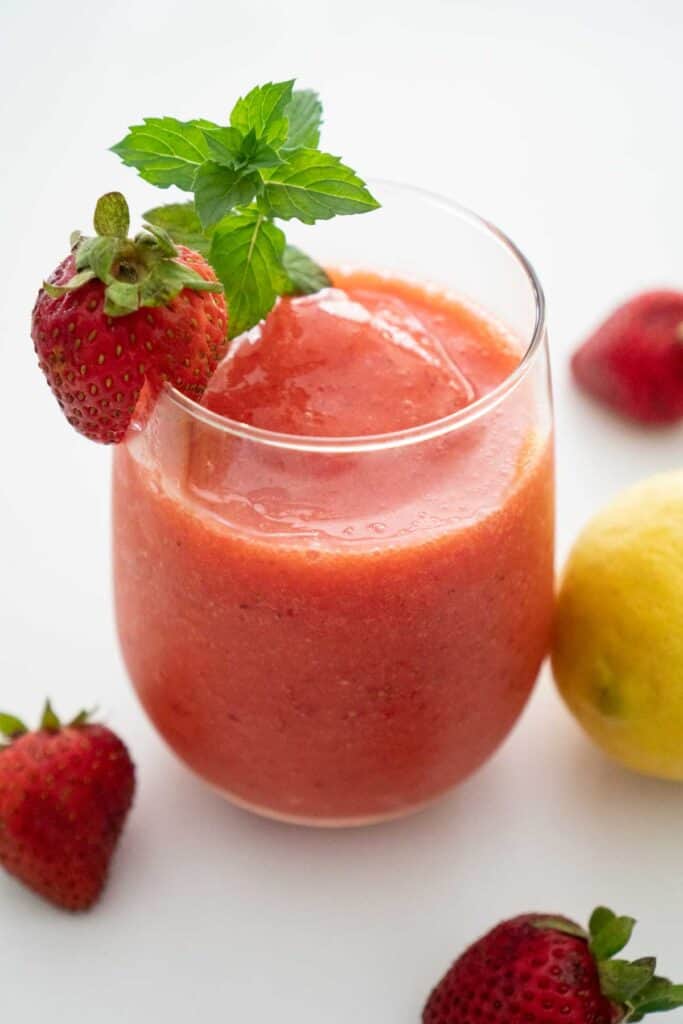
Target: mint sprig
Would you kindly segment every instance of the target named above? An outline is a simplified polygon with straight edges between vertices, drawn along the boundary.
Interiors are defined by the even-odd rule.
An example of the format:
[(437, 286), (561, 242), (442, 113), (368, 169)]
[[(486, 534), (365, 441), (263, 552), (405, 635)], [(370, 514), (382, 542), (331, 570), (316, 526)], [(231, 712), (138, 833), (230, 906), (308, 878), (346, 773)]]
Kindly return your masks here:
[(112, 148), (126, 164), (137, 169), (143, 179), (164, 189), (172, 185), (193, 194), (193, 201), (153, 208), (145, 216), (148, 223), (164, 230), (176, 243), (188, 245), (207, 256), (223, 286), (228, 300), (230, 337), (244, 332), (266, 316), (279, 295), (314, 292), (331, 283), (325, 271), (299, 249), (287, 245), (284, 234), (274, 221), (296, 219), (308, 225), (337, 216), (368, 212), (380, 206), (361, 178), (338, 157), (318, 149), (323, 105), (312, 90), (294, 90), (294, 80), (257, 86), (235, 103), (227, 126), (200, 119), (183, 122), (173, 118), (148, 118), (129, 129), (129, 134)]

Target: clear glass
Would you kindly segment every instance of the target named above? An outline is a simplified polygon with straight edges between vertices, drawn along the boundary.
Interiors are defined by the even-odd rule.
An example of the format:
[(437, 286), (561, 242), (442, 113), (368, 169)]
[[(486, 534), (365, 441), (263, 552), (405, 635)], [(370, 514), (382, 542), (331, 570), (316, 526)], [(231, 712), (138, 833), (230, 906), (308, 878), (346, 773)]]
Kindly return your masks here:
[(512, 243), (488, 223), (450, 202), (403, 185), (372, 183), (383, 205), (377, 213), (322, 223), (299, 240), (328, 266), (358, 266), (414, 280), (457, 296), (504, 327), (519, 348), (519, 365), (491, 392), (447, 418), (396, 433), (357, 438), (312, 438), (272, 433), (220, 417), (167, 388), (146, 422), (116, 449), (114, 461), (114, 569), (119, 636), (130, 677), (152, 722), (182, 760), (229, 799), (267, 816), (316, 825), (360, 824), (406, 814), (453, 787), (488, 758), (511, 728), (527, 700), (547, 647), (553, 599), (553, 492), (552, 416), (542, 292), (533, 270)]

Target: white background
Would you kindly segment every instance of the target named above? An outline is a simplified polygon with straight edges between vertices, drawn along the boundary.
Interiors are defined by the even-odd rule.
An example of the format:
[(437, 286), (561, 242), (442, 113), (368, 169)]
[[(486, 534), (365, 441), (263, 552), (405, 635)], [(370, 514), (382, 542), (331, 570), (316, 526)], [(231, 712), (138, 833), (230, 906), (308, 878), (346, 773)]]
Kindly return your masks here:
[(237, 94), (260, 81), (294, 76), (323, 93), (328, 123), (323, 142), (365, 174), (404, 179), (452, 196), (499, 223), (534, 261), (548, 295), (558, 422), (560, 559), (586, 518), (624, 484), (679, 462), (683, 432), (630, 429), (578, 396), (568, 379), (567, 360), (573, 345), (620, 298), (649, 284), (683, 285), (683, 7), (678, 0), (574, 0), (570, 3), (493, 0), (336, 0), (224, 0), (214, 3), (144, 0), (93, 5), (4, 0), (0, 30), (0, 192), (1, 198), (0, 411), (0, 705), (33, 718), (48, 691), (66, 715), (95, 701), (129, 743), (139, 768), (139, 792), (104, 900), (87, 917), (62, 914), (0, 877), (0, 995), (4, 1017), (30, 1024), (52, 1019), (92, 1022), (213, 1020), (307, 1024), (414, 1024), (431, 984), (464, 945), (503, 916), (538, 908), (584, 917), (598, 900), (641, 918), (632, 951), (661, 953), (660, 967), (683, 980), (680, 882), (683, 859), (683, 793), (678, 786), (632, 777), (593, 751), (559, 703), (546, 673), (520, 726), (488, 766), (458, 791), (418, 817), (371, 830), (330, 834), (270, 824), (233, 809), (200, 785), (171, 758), (137, 708), (117, 653), (109, 594), (108, 451), (81, 439), (63, 422), (35, 364), (29, 333), (30, 308), (40, 281), (64, 255), (70, 230), (89, 227), (95, 197), (111, 188), (125, 190), (137, 215), (159, 195), (106, 150), (145, 114), (223, 119)]

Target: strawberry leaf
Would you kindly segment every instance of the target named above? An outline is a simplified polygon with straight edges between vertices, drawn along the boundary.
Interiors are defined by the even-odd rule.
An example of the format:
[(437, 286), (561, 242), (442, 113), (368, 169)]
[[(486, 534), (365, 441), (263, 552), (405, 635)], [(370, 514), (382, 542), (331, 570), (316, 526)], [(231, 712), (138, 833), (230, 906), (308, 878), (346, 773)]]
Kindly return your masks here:
[(639, 962), (630, 963), (624, 960), (609, 960), (599, 964), (600, 987), (604, 995), (613, 1002), (621, 1005), (625, 1005), (650, 982), (654, 975), (656, 963), (655, 958), (648, 958)]
[(167, 231), (163, 228), (156, 225), (148, 225), (146, 230), (137, 236), (136, 241), (139, 245), (148, 245), (157, 249), (162, 256), (173, 258), (178, 256), (178, 251)]
[(13, 715), (4, 712), (0, 712), (0, 734), (10, 739), (14, 738), (27, 732), (27, 727), (22, 720)]
[(329, 219), (340, 214), (356, 214), (375, 210), (379, 205), (353, 170), (341, 163), (340, 158), (311, 149), (302, 148), (289, 153), (285, 162), (265, 174), (264, 195), (260, 206), (268, 215), (284, 219), (297, 219), (307, 224), (312, 224), (317, 220)]
[(72, 719), (68, 723), (68, 727), (73, 728), (77, 728), (87, 724), (95, 713), (97, 709), (89, 710), (83, 709)]
[(58, 731), (61, 727), (61, 722), (54, 710), (49, 699), (47, 699), (43, 711), (40, 724), (40, 729), (50, 731)]
[(190, 202), (160, 206), (149, 210), (144, 214), (144, 218), (149, 224), (164, 229), (175, 243), (186, 246), (206, 256), (208, 253), (210, 241), (210, 233), (202, 228), (194, 203)]
[(666, 978), (656, 976), (629, 1002), (632, 1008), (626, 1019), (630, 1022), (640, 1021), (649, 1013), (668, 1011), (683, 1006), (683, 985), (674, 985)]
[(322, 120), (322, 105), (317, 93), (311, 90), (297, 90), (292, 93), (292, 98), (286, 110), (289, 126), (288, 134), (285, 143), (285, 149), (295, 149), (303, 147), (317, 149), (320, 138), (320, 128)]
[(589, 932), (591, 936), (595, 936), (599, 931), (616, 918), (616, 914), (608, 908), (599, 905), (592, 913), (589, 922)]
[(206, 131), (217, 127), (210, 122), (201, 120), (183, 122), (171, 117), (145, 118), (143, 124), (131, 126), (128, 135), (111, 148), (126, 165), (136, 168), (142, 178), (155, 185), (164, 188), (174, 185), (185, 191), (192, 191), (198, 168), (210, 157)]
[(557, 931), (561, 933), (585, 939), (586, 934), (583, 928), (577, 924), (563, 917), (557, 917), (549, 916), (537, 919), (533, 922), (533, 926), (538, 929), (549, 929)]
[(57, 298), (71, 291), (74, 291), (95, 278), (95, 272), (89, 269), (78, 272), (63, 285), (55, 285), (49, 282), (43, 282), (43, 288), (52, 298)]
[(127, 238), (130, 224), (130, 217), (128, 205), (123, 195), (118, 192), (110, 192), (100, 197), (97, 202), (94, 215), (94, 225), (97, 235), (110, 236), (117, 238)]
[(108, 316), (116, 317), (129, 314), (139, 308), (139, 286), (135, 283), (112, 281), (105, 289), (104, 313)]
[(635, 923), (635, 919), (623, 916), (624, 917), (615, 917), (602, 926), (590, 939), (590, 948), (596, 960), (600, 961), (608, 959), (623, 949), (630, 939)]
[(120, 244), (119, 240), (111, 236), (95, 236), (97, 237), (83, 239), (78, 248), (75, 259), (77, 271), (91, 270), (97, 278), (106, 283), (112, 279), (111, 271), (115, 256)]
[(204, 278), (190, 267), (173, 260), (165, 260), (155, 264), (147, 276), (141, 282), (139, 286), (139, 307), (153, 307), (167, 304), (186, 287), (196, 291), (218, 292), (222, 290), (220, 283)]
[(277, 296), (286, 292), (289, 281), (282, 264), (285, 241), (283, 233), (254, 208), (226, 216), (216, 227), (211, 241), (209, 259), (224, 287), (229, 311), (230, 336), (234, 337), (258, 323), (271, 309)]

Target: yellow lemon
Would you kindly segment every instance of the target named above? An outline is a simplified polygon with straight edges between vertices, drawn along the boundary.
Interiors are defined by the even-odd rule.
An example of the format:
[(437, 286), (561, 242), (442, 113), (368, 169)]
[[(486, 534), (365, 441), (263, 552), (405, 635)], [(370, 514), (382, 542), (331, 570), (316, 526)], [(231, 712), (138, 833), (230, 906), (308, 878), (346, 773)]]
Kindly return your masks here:
[(683, 471), (654, 476), (622, 494), (591, 521), (578, 538), (568, 560), (558, 596), (552, 657), (553, 670), (560, 693), (580, 723), (607, 754), (640, 773), (671, 779), (683, 779)]

